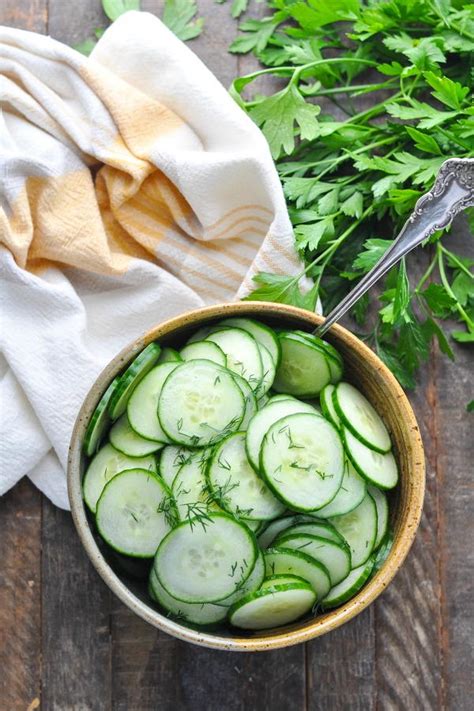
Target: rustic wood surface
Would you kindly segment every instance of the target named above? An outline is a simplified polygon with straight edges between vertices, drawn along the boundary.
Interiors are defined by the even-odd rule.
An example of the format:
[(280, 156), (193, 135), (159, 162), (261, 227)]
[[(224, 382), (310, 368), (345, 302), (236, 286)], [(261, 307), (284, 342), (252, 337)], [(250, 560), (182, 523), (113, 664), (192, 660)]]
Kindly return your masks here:
[[(54, 508), (26, 479), (0, 500), (0, 711), (110, 711), (186, 710), (201, 711), (252, 711), (260, 708), (275, 711), (439, 710), (471, 711), (472, 699), (474, 577), (472, 464), (474, 457), (472, 418), (465, 411), (465, 403), (472, 398), (472, 358), (466, 348), (456, 347), (456, 363), (451, 363), (434, 348), (418, 388), (411, 398), (421, 427), (427, 454), (427, 492), (423, 521), (408, 561), (384, 595), (364, 613), (338, 631), (303, 646), (262, 654), (233, 654), (191, 647), (151, 628), (135, 616), (109, 593), (82, 551), (69, 514)], [(99, 0), (0, 0), (0, 24), (49, 34), (72, 45), (90, 36), (94, 28), (107, 24)], [(225, 50), (237, 31), (227, 6), (208, 0), (197, 0), (207, 28), (191, 46), (226, 86), (238, 71), (252, 71), (253, 59), (230, 56)], [(453, 231), (452, 240), (466, 242), (467, 232), (461, 220)], [(160, 14), (162, 2), (143, 0), (142, 8)], [(424, 257), (418, 253), (409, 260), (414, 271), (421, 269)]]

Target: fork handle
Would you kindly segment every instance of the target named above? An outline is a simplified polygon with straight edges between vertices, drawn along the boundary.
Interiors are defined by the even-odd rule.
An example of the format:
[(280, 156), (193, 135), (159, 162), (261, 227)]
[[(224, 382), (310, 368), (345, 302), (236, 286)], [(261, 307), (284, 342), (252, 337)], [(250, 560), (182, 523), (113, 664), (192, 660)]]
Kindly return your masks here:
[(338, 320), (390, 269), (415, 247), (439, 230), (448, 227), (456, 215), (467, 208), (474, 205), (474, 159), (449, 159), (442, 164), (432, 189), (419, 198), (412, 213), (395, 240), (375, 265), (329, 314), (323, 323), (314, 332), (321, 337)]

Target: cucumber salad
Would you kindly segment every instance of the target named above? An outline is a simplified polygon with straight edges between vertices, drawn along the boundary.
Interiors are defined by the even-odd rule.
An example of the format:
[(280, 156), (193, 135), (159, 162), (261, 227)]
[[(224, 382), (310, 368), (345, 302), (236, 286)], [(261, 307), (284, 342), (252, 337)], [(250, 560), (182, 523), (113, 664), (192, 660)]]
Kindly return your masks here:
[(344, 364), (339, 352), (324, 340), (300, 330), (278, 332), (259, 322), (245, 318), (230, 318), (197, 330), (179, 351), (151, 342), (106, 390), (90, 420), (83, 442), (88, 464), (83, 482), (83, 497), (107, 550), (130, 571), (142, 571), (151, 602), (166, 614), (191, 626), (224, 623), (247, 630), (265, 630), (341, 605), (353, 597), (383, 563), (391, 547), (388, 503), (385, 491), (397, 486), (398, 470), (388, 429), (366, 397), (355, 386), (343, 380)]

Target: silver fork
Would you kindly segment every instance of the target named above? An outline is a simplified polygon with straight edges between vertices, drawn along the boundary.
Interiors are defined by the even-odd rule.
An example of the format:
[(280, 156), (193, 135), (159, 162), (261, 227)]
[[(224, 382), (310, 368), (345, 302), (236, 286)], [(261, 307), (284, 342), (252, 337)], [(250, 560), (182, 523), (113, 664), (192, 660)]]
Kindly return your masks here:
[(413, 212), (392, 244), (376, 264), (330, 313), (315, 331), (315, 335), (322, 336), (336, 322), (391, 268), (413, 249), (436, 231), (449, 226), (455, 216), (465, 209), (474, 205), (474, 159), (461, 159), (453, 158), (445, 161), (441, 166), (432, 189), (418, 199)]

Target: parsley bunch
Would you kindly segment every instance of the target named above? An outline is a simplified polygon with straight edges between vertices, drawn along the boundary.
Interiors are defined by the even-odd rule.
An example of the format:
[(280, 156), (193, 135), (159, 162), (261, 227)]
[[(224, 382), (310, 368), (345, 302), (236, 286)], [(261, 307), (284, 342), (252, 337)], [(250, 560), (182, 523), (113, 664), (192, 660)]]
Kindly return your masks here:
[[(248, 19), (240, 23), (241, 34), (230, 47), (231, 53), (253, 53), (266, 68), (235, 80), (230, 92), (265, 134), (279, 171), (295, 231), (296, 246), (316, 286), (304, 296), (297, 285), (301, 278), (262, 273), (256, 277), (257, 286), (248, 299), (285, 302), (313, 309), (318, 294), (327, 313), (377, 261), (399, 231), (419, 196), (429, 189), (441, 164), (448, 156), (468, 157), (474, 155), (474, 111), (471, 94), (474, 50), (474, 5), (458, 0), (267, 0), (268, 14), (261, 19)], [(456, 318), (461, 325), (449, 335), (459, 342), (474, 342), (474, 280), (471, 268), (474, 262), (448, 248), (450, 236), (439, 233), (429, 240), (427, 269), (415, 285), (410, 285), (404, 262), (387, 275), (375, 315), (368, 294), (355, 307), (353, 314), (362, 334), (405, 386), (413, 386), (416, 369), (428, 358), (431, 340), (436, 337), (442, 351), (452, 358), (454, 353), (438, 320)], [(252, 95), (253, 82), (262, 83), (275, 91)], [(361, 107), (359, 97), (369, 93), (374, 102), (368, 110)]]

